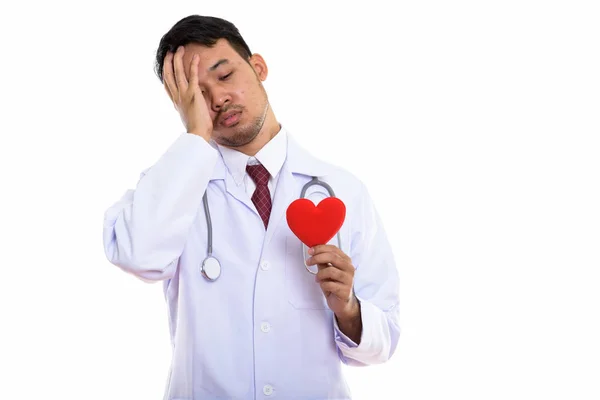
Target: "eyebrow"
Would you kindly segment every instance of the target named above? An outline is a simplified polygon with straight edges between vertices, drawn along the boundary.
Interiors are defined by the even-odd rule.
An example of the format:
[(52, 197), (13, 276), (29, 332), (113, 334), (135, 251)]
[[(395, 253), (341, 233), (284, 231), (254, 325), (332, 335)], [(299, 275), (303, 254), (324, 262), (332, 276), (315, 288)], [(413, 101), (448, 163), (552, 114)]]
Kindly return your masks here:
[(212, 72), (213, 71), (217, 69), (220, 65), (227, 64), (229, 63), (229, 60), (227, 59), (220, 59), (220, 60), (208, 69), (208, 70)]

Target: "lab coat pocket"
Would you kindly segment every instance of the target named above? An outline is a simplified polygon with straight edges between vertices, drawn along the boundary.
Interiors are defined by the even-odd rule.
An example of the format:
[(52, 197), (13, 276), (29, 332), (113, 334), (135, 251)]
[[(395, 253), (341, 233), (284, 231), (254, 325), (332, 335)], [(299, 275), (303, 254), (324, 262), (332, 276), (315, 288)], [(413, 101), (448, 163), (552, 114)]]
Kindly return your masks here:
[(311, 274), (306, 268), (304, 264), (303, 254), (304, 248), (298, 238), (289, 235), (286, 239), (285, 280), (286, 289), (288, 300), (293, 307), (297, 309), (307, 309), (324, 310), (328, 309), (327, 302), (319, 285), (315, 280), (315, 275)]

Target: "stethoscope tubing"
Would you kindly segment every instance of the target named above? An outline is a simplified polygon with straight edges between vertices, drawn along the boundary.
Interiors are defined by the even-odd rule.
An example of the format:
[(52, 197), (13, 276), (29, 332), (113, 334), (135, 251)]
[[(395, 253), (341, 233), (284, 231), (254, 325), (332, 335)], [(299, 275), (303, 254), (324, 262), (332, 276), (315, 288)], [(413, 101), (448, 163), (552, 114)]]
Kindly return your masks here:
[[(216, 258), (212, 257), (213, 239), (212, 224), (208, 202), (207, 193), (207, 189), (203, 196), (203, 204), (207, 225), (207, 256), (201, 267), (202, 274), (209, 280), (214, 281), (219, 277), (221, 268), (220, 263)], [(301, 191), (300, 198), (305, 198), (307, 189), (315, 185), (320, 186), (326, 189), (330, 197), (335, 197), (335, 193), (332, 188), (328, 183), (321, 181), (316, 177), (312, 177), (310, 181), (304, 185)], [(215, 277), (205, 271), (204, 266), (209, 259), (213, 259), (217, 263), (218, 269)], [(306, 263), (307, 246), (303, 243), (302, 244), (303, 261), (306, 269), (311, 274), (316, 275), (318, 271), (312, 271)], [(341, 242), (340, 233), (338, 230), (337, 235), (338, 246), (341, 250)]]

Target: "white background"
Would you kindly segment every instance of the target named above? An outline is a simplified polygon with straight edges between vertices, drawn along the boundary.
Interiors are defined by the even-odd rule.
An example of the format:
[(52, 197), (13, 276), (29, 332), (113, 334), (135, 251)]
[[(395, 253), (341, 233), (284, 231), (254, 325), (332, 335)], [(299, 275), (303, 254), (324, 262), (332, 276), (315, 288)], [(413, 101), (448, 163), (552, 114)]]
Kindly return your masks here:
[(193, 13), (221, 16), (235, 22), (253, 51), (263, 54), (271, 71), (266, 84), (277, 117), (314, 153), (348, 169), (366, 182), (383, 217), (396, 254), (401, 278), (401, 341), (393, 360), (382, 366), (346, 370), (355, 399), (600, 399), (600, 156), (600, 56), (600, 14), (594, 1), (358, 1), (300, 1), (148, 2), (4, 2), (0, 11), (1, 73), (0, 147), (2, 287), (0, 291), (0, 399), (161, 399), (170, 358), (167, 321), (160, 284), (146, 284), (109, 265), (103, 254), (101, 236), (104, 210), (137, 182), (139, 171), (151, 165), (184, 129), (152, 70), (154, 52), (161, 36), (180, 18)]

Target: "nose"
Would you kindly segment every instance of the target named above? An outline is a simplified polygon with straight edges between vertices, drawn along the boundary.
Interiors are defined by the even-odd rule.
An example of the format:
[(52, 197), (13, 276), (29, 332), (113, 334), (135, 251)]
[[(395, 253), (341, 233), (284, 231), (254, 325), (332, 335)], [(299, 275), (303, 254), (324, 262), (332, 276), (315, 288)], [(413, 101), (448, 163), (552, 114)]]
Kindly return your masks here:
[(227, 104), (231, 102), (231, 96), (225, 91), (221, 91), (217, 90), (212, 93), (212, 97), (211, 101), (212, 105), (212, 110), (216, 113), (217, 113), (222, 110), (222, 108), (226, 106)]

